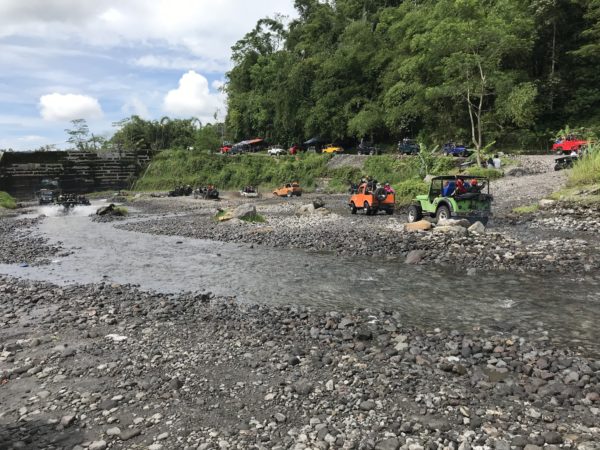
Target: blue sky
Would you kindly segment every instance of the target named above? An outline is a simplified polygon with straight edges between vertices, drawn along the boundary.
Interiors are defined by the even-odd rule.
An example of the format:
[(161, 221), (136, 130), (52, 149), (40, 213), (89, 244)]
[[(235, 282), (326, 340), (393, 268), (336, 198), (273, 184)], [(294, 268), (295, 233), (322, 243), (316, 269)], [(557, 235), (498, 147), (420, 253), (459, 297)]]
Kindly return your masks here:
[(112, 123), (136, 113), (148, 119), (157, 119), (166, 115), (173, 117), (198, 117), (206, 123), (218, 110), (221, 117), (225, 114), (225, 97), (220, 91), (226, 71), (231, 67), (230, 48), (236, 41), (253, 28), (259, 18), (279, 13), (290, 17), (294, 15), (292, 0), (0, 0), (0, 141), (0, 149), (30, 150), (48, 144), (65, 147), (65, 128), (69, 128), (71, 119), (86, 118), (93, 133), (108, 137), (114, 130)]

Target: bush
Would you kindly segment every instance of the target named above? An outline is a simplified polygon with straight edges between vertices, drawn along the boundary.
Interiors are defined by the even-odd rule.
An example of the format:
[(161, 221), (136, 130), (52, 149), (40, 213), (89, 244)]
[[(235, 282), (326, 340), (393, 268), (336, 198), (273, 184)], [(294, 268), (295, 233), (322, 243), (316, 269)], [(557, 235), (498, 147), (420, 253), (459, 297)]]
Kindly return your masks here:
[(265, 223), (266, 221), (265, 217), (257, 213), (258, 214), (256, 214), (249, 216), (243, 217), (239, 220), (250, 223)]
[(0, 191), (0, 208), (13, 209), (17, 208), (16, 207), (16, 202), (14, 198), (7, 193), (2, 191)]
[(568, 184), (571, 186), (582, 186), (596, 184), (600, 183), (600, 146), (596, 145), (597, 146), (592, 146), (588, 153), (579, 159), (574, 165), (569, 178)]
[(495, 169), (491, 169), (478, 167), (469, 167), (464, 175), (464, 176), (485, 177), (489, 178), (491, 180), (495, 180), (503, 177), (504, 176), (503, 172)]
[(406, 180), (402, 182), (392, 185), (396, 192), (396, 203), (403, 206), (407, 205), (412, 203), (414, 198), (418, 195), (425, 194), (427, 193), (429, 188), (428, 184), (423, 181), (419, 179), (415, 178), (415, 179)]

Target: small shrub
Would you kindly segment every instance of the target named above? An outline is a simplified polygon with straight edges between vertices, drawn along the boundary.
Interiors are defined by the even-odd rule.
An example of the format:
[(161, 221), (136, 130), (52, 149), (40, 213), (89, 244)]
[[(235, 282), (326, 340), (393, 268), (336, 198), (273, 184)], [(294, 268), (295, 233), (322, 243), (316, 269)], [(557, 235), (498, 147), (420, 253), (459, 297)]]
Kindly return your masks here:
[(0, 208), (13, 209), (17, 208), (16, 207), (16, 202), (14, 198), (7, 193), (2, 191), (0, 191)]
[(128, 214), (128, 209), (122, 206), (117, 206), (113, 209), (113, 213), (112, 214), (116, 216), (127, 216)]
[(245, 217), (243, 217), (239, 220), (250, 223), (265, 223), (266, 221), (265, 217), (257, 213), (253, 215)]

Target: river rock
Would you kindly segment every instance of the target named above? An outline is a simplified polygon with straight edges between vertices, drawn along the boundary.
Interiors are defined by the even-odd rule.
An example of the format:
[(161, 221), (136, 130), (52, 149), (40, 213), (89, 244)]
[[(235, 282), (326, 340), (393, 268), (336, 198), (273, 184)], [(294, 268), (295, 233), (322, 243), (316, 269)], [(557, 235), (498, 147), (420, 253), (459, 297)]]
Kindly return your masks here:
[(411, 250), (408, 254), (404, 263), (412, 265), (419, 264), (422, 260), (425, 254), (425, 251), (421, 250)]
[(413, 232), (416, 231), (428, 231), (432, 229), (433, 225), (429, 221), (423, 220), (421, 220), (416, 222), (410, 223), (406, 223), (404, 227), (405, 231)]
[(549, 208), (555, 205), (556, 203), (556, 201), (551, 199), (541, 199), (538, 204), (542, 208)]
[(325, 208), (325, 202), (320, 198), (315, 198), (312, 203), (315, 209)]
[(256, 208), (253, 204), (242, 204), (233, 210), (233, 218), (242, 219), (251, 217), (257, 215)]
[(396, 438), (389, 438), (378, 442), (375, 447), (375, 450), (398, 450), (400, 447), (400, 443), (398, 439)]
[(485, 226), (480, 222), (478, 221), (472, 225), (468, 228), (468, 232), (470, 233), (479, 234), (484, 234), (486, 230)]
[(467, 234), (467, 228), (466, 228), (462, 226), (436, 226), (432, 231), (436, 234), (452, 234), (464, 236)]
[(471, 224), (467, 219), (440, 219), (437, 223), (438, 227), (461, 227), (468, 228), (472, 225)]
[(107, 446), (107, 445), (106, 441), (102, 440), (98, 441), (94, 441), (89, 445), (88, 449), (91, 450), (105, 450)]

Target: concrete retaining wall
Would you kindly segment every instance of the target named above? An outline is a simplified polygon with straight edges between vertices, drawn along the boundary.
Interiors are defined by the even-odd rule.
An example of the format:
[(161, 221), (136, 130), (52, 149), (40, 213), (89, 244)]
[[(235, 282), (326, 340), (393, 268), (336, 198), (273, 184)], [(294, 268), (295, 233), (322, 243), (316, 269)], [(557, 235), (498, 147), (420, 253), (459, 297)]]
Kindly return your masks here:
[(134, 180), (147, 165), (151, 158), (151, 151), (128, 151), (109, 153), (99, 153), (75, 151), (58, 151), (56, 152), (6, 152), (0, 156), (0, 191), (5, 191), (20, 200), (31, 199), (39, 188), (41, 180), (45, 178), (58, 179), (64, 192), (83, 193), (98, 191), (125, 189), (130, 188)]

